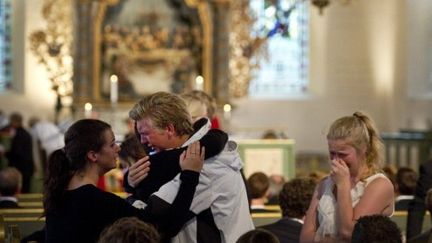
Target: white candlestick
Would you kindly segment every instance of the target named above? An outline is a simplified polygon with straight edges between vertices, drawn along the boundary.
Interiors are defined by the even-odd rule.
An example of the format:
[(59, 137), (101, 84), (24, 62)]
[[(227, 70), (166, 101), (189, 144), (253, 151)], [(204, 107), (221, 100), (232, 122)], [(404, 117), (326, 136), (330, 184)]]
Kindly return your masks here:
[(203, 91), (204, 89), (204, 78), (201, 76), (197, 76), (195, 80), (195, 89), (198, 90), (199, 90)]
[(84, 117), (87, 118), (91, 118), (92, 116), (92, 104), (90, 103), (86, 103), (84, 106)]
[(115, 75), (111, 75), (110, 80), (110, 100), (112, 104), (117, 104), (118, 100), (118, 77)]

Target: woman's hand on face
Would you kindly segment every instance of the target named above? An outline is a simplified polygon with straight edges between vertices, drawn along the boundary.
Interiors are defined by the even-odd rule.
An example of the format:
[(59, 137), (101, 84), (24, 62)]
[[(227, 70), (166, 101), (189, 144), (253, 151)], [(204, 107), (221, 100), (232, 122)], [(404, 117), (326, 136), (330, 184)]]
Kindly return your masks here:
[(331, 170), (330, 175), (332, 179), (336, 185), (342, 185), (346, 182), (349, 187), (350, 183), (350, 173), (349, 168), (345, 162), (341, 159), (333, 159), (330, 164), (331, 166)]
[(130, 166), (129, 169), (128, 178), (127, 176), (128, 184), (132, 187), (136, 187), (140, 182), (146, 178), (150, 169), (150, 165), (149, 156), (145, 156)]
[(180, 166), (182, 170), (191, 170), (193, 171), (200, 172), (203, 166), (205, 152), (205, 148), (203, 146), (201, 149), (199, 141), (197, 141), (188, 146), (188, 147), (180, 156)]

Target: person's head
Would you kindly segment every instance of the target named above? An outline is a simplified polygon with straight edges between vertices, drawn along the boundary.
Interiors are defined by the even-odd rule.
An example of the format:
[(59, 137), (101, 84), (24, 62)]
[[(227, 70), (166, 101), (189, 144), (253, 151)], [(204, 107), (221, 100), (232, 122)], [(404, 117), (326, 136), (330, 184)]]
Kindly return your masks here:
[(189, 93), (182, 94), (182, 96), (181, 96), (184, 100), (186, 104), (188, 111), (192, 117), (192, 121), (194, 122), (204, 117), (208, 117), (207, 108), (207, 103), (197, 96), (189, 92)]
[(413, 195), (416, 186), (417, 180), (418, 177), (416, 172), (411, 168), (407, 167), (402, 167), (400, 168), (399, 168), (396, 174), (396, 184), (397, 190), (400, 195)]
[(206, 115), (210, 120), (213, 119), (216, 113), (216, 109), (217, 107), (215, 99), (207, 93), (203, 91), (199, 90), (193, 90), (187, 93), (188, 94), (195, 97), (205, 103), (206, 109)]
[(392, 221), (389, 217), (382, 215), (367, 215), (359, 218), (356, 223), (353, 230), (351, 242), (354, 243), (366, 243), (364, 242), (373, 243), (402, 243), (402, 234), (396, 223)]
[(260, 229), (255, 229), (247, 232), (240, 236), (236, 243), (280, 243), (279, 239), (272, 233), (268, 230), (262, 229), (258, 228)]
[(136, 127), (139, 134), (141, 143), (145, 145), (153, 147), (157, 151), (163, 150), (175, 147), (179, 147), (184, 141), (184, 137), (189, 137), (193, 132), (192, 121), (190, 115), (187, 110), (184, 100), (177, 95), (165, 92), (157, 92), (142, 99), (135, 105), (129, 113), (129, 117), (136, 121)]
[(321, 180), (327, 176), (327, 173), (322, 172), (324, 171), (315, 170), (317, 171), (313, 171), (309, 173), (308, 177), (314, 181), (318, 184)]
[(308, 208), (314, 192), (317, 183), (313, 179), (307, 178), (295, 178), (284, 184), (284, 185), (279, 195), (279, 204), (281, 208), (282, 214), (283, 217), (287, 217), (296, 218), (300, 219), (304, 217)]
[(147, 155), (147, 153), (145, 149), (142, 144), (141, 145), (137, 137), (133, 136), (128, 136), (122, 143), (121, 142), (119, 155), (121, 163), (124, 164), (123, 167), (127, 167), (139, 160)]
[(22, 184), (22, 176), (21, 174), (16, 168), (12, 167), (6, 167), (0, 171), (0, 195), (3, 196), (14, 196), (18, 194), (20, 192)]
[(117, 243), (115, 242), (124, 243), (133, 243), (137, 242), (154, 243), (160, 243), (160, 236), (156, 229), (150, 224), (144, 222), (135, 217), (125, 217), (119, 219), (109, 226), (104, 229), (101, 233), (99, 238), (98, 243)]
[(266, 174), (265, 174), (261, 172), (256, 172), (249, 176), (247, 180), (247, 184), (251, 199), (259, 199), (268, 196), (269, 186), (269, 179)]
[(278, 196), (285, 182), (285, 177), (282, 175), (276, 174), (274, 174), (269, 176), (269, 198), (276, 198), (276, 202), (278, 197)]
[(69, 182), (73, 175), (85, 172), (91, 170), (98, 174), (94, 176), (101, 176), (110, 170), (116, 167), (116, 162), (120, 148), (115, 142), (115, 138), (113, 133), (109, 124), (99, 120), (89, 119), (84, 119), (76, 122), (65, 132), (65, 145), (63, 149), (56, 150), (49, 158), (48, 167), (48, 173), (44, 183), (44, 206), (46, 212), (53, 210), (57, 206), (61, 199)]
[(32, 118), (31, 116), (28, 122), (29, 127), (32, 128), (39, 122), (40, 122), (40, 118), (36, 117), (33, 116)]
[(379, 171), (382, 161), (383, 154), (382, 153), (383, 144), (379, 136), (378, 132), (370, 118), (361, 112), (356, 112), (351, 116), (347, 116), (337, 119), (331, 126), (328, 132), (327, 136), (330, 158), (332, 160), (342, 160), (346, 163), (350, 170), (351, 175), (358, 175), (365, 177)]
[(9, 121), (10, 121), (10, 125), (15, 128), (18, 128), (23, 126), (23, 118), (21, 114), (17, 112), (12, 112), (14, 113), (10, 114)]
[(270, 130), (266, 130), (262, 136), (261, 139), (278, 139), (278, 136), (275, 130), (269, 129)]

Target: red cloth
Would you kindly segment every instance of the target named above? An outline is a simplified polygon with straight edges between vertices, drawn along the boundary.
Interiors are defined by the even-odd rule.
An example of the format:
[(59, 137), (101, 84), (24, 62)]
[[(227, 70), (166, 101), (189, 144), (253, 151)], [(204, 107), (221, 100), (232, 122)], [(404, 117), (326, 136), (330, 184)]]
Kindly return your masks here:
[(220, 123), (218, 117), (216, 116), (215, 115), (211, 121), (211, 128), (214, 129), (221, 129), (220, 127)]
[(100, 176), (97, 184), (97, 187), (102, 190), (106, 191), (106, 185), (105, 178), (106, 177), (102, 176), (101, 177)]

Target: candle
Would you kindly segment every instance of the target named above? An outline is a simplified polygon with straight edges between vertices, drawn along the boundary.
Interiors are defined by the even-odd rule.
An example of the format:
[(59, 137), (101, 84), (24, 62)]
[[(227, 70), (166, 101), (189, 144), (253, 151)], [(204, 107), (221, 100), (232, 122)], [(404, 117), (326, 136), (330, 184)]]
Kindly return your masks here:
[(84, 117), (87, 118), (91, 118), (92, 116), (92, 104), (90, 103), (85, 103), (84, 108)]
[(111, 75), (110, 80), (110, 99), (112, 104), (116, 104), (118, 101), (118, 77), (115, 75)]
[(196, 77), (195, 82), (195, 89), (198, 90), (202, 90), (200, 91), (204, 90), (204, 81), (203, 77), (199, 75), (199, 76)]
[(224, 113), (224, 117), (226, 120), (230, 120), (231, 116), (231, 109), (232, 109), (230, 104), (225, 104), (223, 107)]

